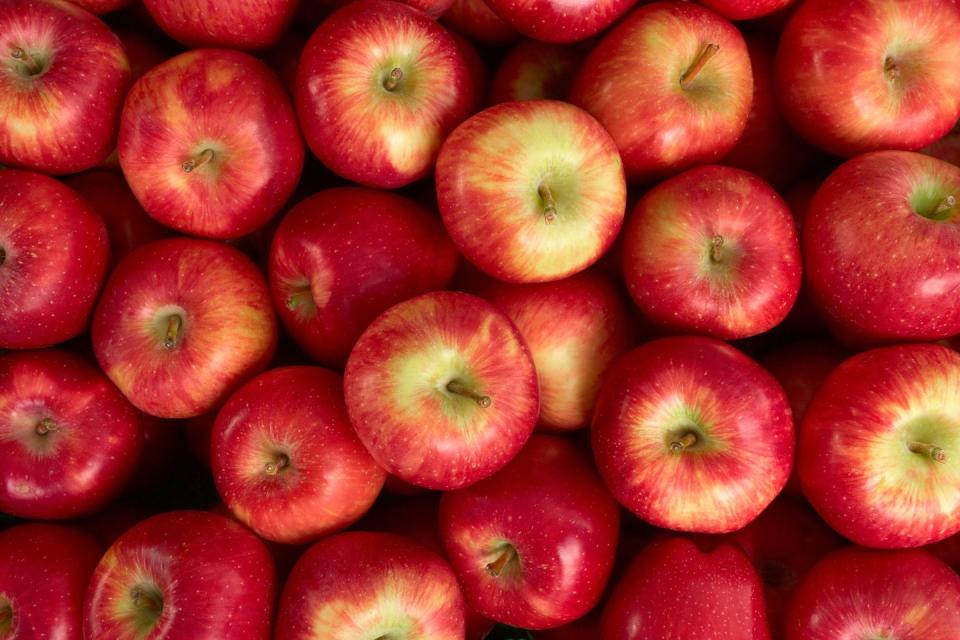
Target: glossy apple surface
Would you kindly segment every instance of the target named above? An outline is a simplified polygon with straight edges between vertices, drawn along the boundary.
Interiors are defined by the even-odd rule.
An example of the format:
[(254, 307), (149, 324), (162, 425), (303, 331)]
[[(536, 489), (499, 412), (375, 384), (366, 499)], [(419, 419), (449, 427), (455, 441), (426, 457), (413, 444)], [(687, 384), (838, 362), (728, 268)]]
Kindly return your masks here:
[(676, 333), (703, 333), (723, 339), (739, 339), (765, 332), (782, 322), (796, 299), (801, 279), (800, 250), (793, 218), (785, 202), (767, 183), (751, 173), (729, 167), (709, 166), (691, 169), (663, 182), (644, 194), (631, 216), (623, 237), (623, 269), (630, 294), (644, 316)]
[(700, 4), (707, 6), (723, 16), (731, 20), (750, 20), (769, 15), (785, 8), (795, 0), (699, 0)]
[(489, 8), (514, 29), (531, 38), (541, 41), (563, 43), (579, 41), (603, 31), (633, 6), (636, 0), (584, 0), (576, 2), (568, 2), (561, 0), (484, 0)]
[(607, 375), (598, 400), (591, 431), (594, 454), (600, 472), (614, 498), (644, 520), (661, 528), (708, 533), (723, 533), (740, 529), (756, 517), (783, 488), (792, 466), (794, 451), (794, 430), (787, 398), (774, 378), (744, 354), (719, 340), (702, 337), (670, 337), (648, 342), (623, 357)]
[(861, 545), (882, 548), (915, 547), (941, 540), (960, 531), (960, 382), (960, 355), (944, 346), (928, 344), (912, 344), (870, 350), (849, 358), (834, 370), (821, 385), (807, 409), (800, 431), (797, 466), (804, 493), (826, 522), (844, 536)]
[(451, 6), (441, 17), (441, 23), (464, 35), (473, 41), (485, 45), (503, 45), (519, 38), (519, 34), (488, 7), (484, 0), (453, 0)]
[(0, 301), (0, 348), (36, 348), (50, 346), (72, 338), (85, 330), (106, 271), (109, 252), (109, 240), (104, 222), (78, 194), (54, 179), (36, 173), (16, 170), (1, 170), (0, 178)]
[(144, 4), (154, 20), (168, 35), (190, 48), (209, 47), (221, 47), (235, 49), (260, 49), (276, 44), (285, 32), (298, 6), (297, 0), (259, 0), (255, 2), (244, 0), (144, 0)]
[(420, 294), (445, 287), (452, 280), (458, 257), (439, 220), (422, 206), (402, 196), (357, 187), (344, 187), (322, 191), (301, 202), (283, 218), (273, 239), (269, 261), (270, 286), (275, 306), (284, 325), (295, 340), (313, 359), (331, 366), (342, 366), (361, 333), (378, 315), (393, 305)]
[(391, 307), (368, 327), (349, 356), (344, 377), (345, 396), (350, 419), (362, 442), (382, 467), (406, 481), (426, 488), (447, 490), (467, 486), (494, 473), (516, 455), (533, 431), (539, 411), (538, 383), (531, 355), (520, 333), (507, 316), (483, 299), (463, 293), (436, 292), (425, 294)]
[(237, 249), (209, 241), (176, 237), (151, 243), (131, 252), (114, 270), (96, 309), (92, 332), (93, 347), (100, 366), (131, 402), (146, 413), (163, 418), (183, 418), (196, 416), (218, 407), (237, 386), (266, 366), (275, 351), (276, 324), (266, 283), (252, 262)]
[(583, 47), (578, 45), (565, 45), (546, 43), (534, 40), (523, 40), (511, 49), (497, 68), (491, 82), (489, 104), (496, 104), (518, 100), (529, 100), (542, 99), (565, 100), (576, 73), (583, 59), (585, 51)]

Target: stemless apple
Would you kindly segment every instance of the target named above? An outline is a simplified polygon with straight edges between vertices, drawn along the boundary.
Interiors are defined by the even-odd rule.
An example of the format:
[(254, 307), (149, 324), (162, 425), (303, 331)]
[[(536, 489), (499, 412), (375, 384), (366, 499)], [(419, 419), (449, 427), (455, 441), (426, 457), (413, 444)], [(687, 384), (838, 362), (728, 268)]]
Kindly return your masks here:
[(132, 88), (123, 109), (119, 138), (119, 161), (130, 187), (147, 212), (161, 223), (183, 232), (213, 238), (234, 238), (253, 232), (278, 212), (292, 193), (301, 174), (304, 151), (295, 116), (286, 91), (277, 76), (261, 62), (245, 53), (223, 50), (195, 50), (176, 56), (145, 74)]
[(106, 272), (109, 252), (109, 240), (104, 222), (78, 194), (52, 178), (26, 171), (2, 170), (0, 174), (0, 311), (0, 348), (36, 348), (50, 346), (74, 337), (85, 330)]
[(575, 2), (567, 2), (552, 0), (484, 0), (488, 7), (508, 24), (519, 32), (538, 41), (567, 43), (581, 40), (600, 32), (608, 27), (635, 4), (636, 0), (582, 0)]
[(628, 290), (642, 313), (657, 323), (676, 332), (704, 333), (724, 339), (736, 339), (761, 334), (782, 322), (795, 301), (800, 285), (800, 251), (794, 220), (787, 205), (770, 186), (752, 174), (729, 167), (709, 166), (691, 169), (654, 187), (641, 198), (631, 217), (623, 238), (623, 263)]
[(137, 464), (143, 440), (140, 415), (99, 370), (73, 355), (55, 350), (10, 353), (0, 356), (0, 511), (21, 517), (49, 519), (66, 518), (90, 512), (105, 505), (119, 493)]
[(0, 4), (0, 111), (0, 164), (23, 167), (54, 174), (69, 174), (93, 167), (105, 159), (114, 148), (118, 114), (130, 79), (129, 64), (120, 41), (103, 22), (74, 4), (58, 0), (7, 0)]
[(314, 359), (326, 365), (341, 367), (364, 329), (381, 313), (393, 305), (420, 294), (444, 288), (452, 279), (457, 263), (457, 254), (439, 221), (422, 206), (402, 196), (368, 189), (346, 187), (323, 191), (301, 202), (283, 218), (273, 238), (269, 261), (270, 288), (281, 320), (299, 346)]
[(616, 146), (607, 133), (587, 112), (566, 103), (538, 100), (499, 104), (473, 116), (451, 133), (441, 148), (436, 167), (437, 197), (444, 223), (454, 242), (464, 256), (485, 272), (500, 279), (515, 282), (541, 282), (561, 279), (593, 264), (613, 242), (624, 218), (626, 188), (622, 165)]
[(640, 7), (615, 26), (591, 52), (582, 66), (571, 93), (572, 102), (586, 109), (609, 131), (621, 152), (628, 177), (634, 180), (650, 180), (695, 165), (719, 160), (733, 148), (745, 128), (752, 101), (753, 87), (749, 56), (742, 36), (734, 26), (711, 11), (691, 2), (657, 2)]
[(720, 341), (703, 337), (670, 337), (649, 342), (624, 356), (607, 375), (597, 403), (591, 433), (594, 452), (601, 475), (617, 500), (647, 522), (663, 528), (709, 533), (724, 533), (742, 528), (760, 513), (783, 488), (792, 466), (795, 445), (793, 424), (787, 398), (773, 377), (741, 352)]
[(218, 415), (212, 432), (211, 465), (216, 486), (226, 505), (236, 517), (263, 538), (276, 542), (298, 545), (347, 526), (356, 520), (372, 505), (384, 483), (386, 474), (376, 464), (357, 437), (350, 424), (344, 403), (341, 376), (317, 367), (294, 366), (272, 370), (253, 379), (232, 395)]
[(190, 48), (209, 47), (222, 47), (234, 49), (258, 49), (272, 46), (280, 40), (293, 17), (299, 3), (295, 0), (259, 0), (255, 3), (244, 0), (144, 0), (144, 5), (158, 25), (170, 36)]
[(150, 243), (130, 253), (114, 270), (97, 307), (92, 330), (93, 347), (100, 366), (131, 402), (146, 413), (163, 418), (183, 418), (196, 416), (218, 407), (231, 391), (268, 364), (276, 345), (276, 324), (266, 283), (253, 263), (237, 249), (226, 245), (198, 239), (174, 238)]
[(301, 58), (295, 95), (300, 122), (311, 150), (332, 171), (352, 181), (371, 187), (397, 188), (424, 177), (432, 170), (440, 144), (449, 132), (468, 115), (475, 100), (475, 90), (469, 68), (455, 41), (429, 16), (409, 6), (387, 0), (362, 0), (350, 3), (330, 16), (311, 37)]
[(916, 0), (906, 3), (883, 0), (808, 0), (798, 4), (781, 37), (774, 74), (781, 111), (794, 128), (811, 143), (836, 155), (849, 156), (877, 149), (917, 149), (943, 136), (954, 126), (960, 113), (960, 30), (960, 4), (941, 0)]
[(847, 538), (862, 545), (882, 548), (913, 547), (935, 542), (960, 531), (960, 402), (960, 355), (944, 346), (928, 344), (912, 344), (870, 350), (847, 359), (826, 378), (807, 409), (800, 432), (797, 467), (804, 493), (826, 522)]
[(421, 487), (446, 490), (464, 487), (493, 474), (515, 456), (533, 431), (539, 411), (538, 379), (527, 345), (509, 318), (486, 301), (468, 294), (435, 291), (393, 306), (373, 322), (360, 338), (347, 361), (344, 379), (345, 397), (350, 419), (362, 442), (382, 467), (406, 481)]
[(512, 48), (497, 68), (491, 83), (489, 104), (496, 104), (518, 100), (549, 99), (564, 100), (585, 54), (585, 49), (579, 45), (562, 45), (546, 43), (534, 40), (524, 40)]

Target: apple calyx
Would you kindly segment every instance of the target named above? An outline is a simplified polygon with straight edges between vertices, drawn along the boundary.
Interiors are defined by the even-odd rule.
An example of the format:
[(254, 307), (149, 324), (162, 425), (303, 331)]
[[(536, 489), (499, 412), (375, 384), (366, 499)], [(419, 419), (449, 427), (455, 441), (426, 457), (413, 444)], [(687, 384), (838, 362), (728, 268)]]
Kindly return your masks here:
[(480, 394), (468, 386), (463, 382), (455, 378), (449, 381), (446, 385), (446, 390), (453, 394), (462, 396), (473, 400), (476, 404), (482, 408), (488, 408), (492, 405), (492, 401), (490, 397), (485, 395)]
[(699, 440), (697, 434), (692, 431), (687, 431), (674, 438), (669, 445), (670, 452), (678, 453), (682, 452), (698, 444)]
[(39, 74), (43, 71), (43, 67), (31, 54), (21, 47), (13, 47), (10, 54), (12, 58), (20, 62), (29, 76), (35, 76)]
[(185, 173), (190, 173), (213, 160), (215, 154), (212, 149), (206, 148), (185, 162), (181, 165), (182, 169)]
[(265, 463), (263, 471), (267, 476), (276, 476), (286, 469), (290, 467), (290, 457), (285, 453), (279, 451), (274, 453), (272, 459)]
[(35, 429), (35, 433), (39, 436), (44, 437), (53, 432), (57, 432), (58, 428), (57, 424), (49, 417), (45, 417), (36, 424)]
[(929, 458), (936, 462), (943, 463), (946, 461), (946, 452), (942, 449), (928, 443), (913, 441), (908, 444), (908, 448), (911, 452), (919, 454)]
[(716, 235), (711, 239), (710, 256), (710, 262), (716, 264), (721, 263), (725, 254), (723, 248), (725, 241), (724, 237), (721, 235)]
[(399, 85), (403, 77), (403, 72), (399, 67), (394, 67), (383, 81), (383, 86), (386, 91), (391, 92), (395, 91)]
[(299, 311), (303, 314), (317, 309), (312, 296), (312, 291), (309, 284), (303, 284), (294, 289), (287, 299), (286, 307), (291, 311)]
[(11, 603), (6, 598), (0, 598), (0, 638), (6, 638), (8, 633), (13, 629), (13, 611)]
[(717, 54), (720, 48), (718, 44), (709, 43), (702, 49), (693, 63), (681, 76), (680, 81), (680, 85), (682, 89), (688, 89), (691, 84), (710, 59)]
[(129, 593), (134, 611), (136, 625), (140, 630), (147, 632), (154, 627), (164, 610), (164, 602), (162, 592), (153, 584), (138, 584), (131, 589)]
[(900, 70), (895, 59), (891, 56), (885, 57), (884, 66), (884, 72), (889, 80), (894, 80), (900, 77)]
[(174, 313), (167, 317), (167, 327), (163, 342), (164, 347), (171, 350), (177, 347), (180, 341), (182, 332), (183, 318), (178, 314)]
[(557, 213), (556, 202), (549, 186), (545, 183), (541, 183), (538, 187), (537, 192), (542, 201), (543, 207), (544, 221), (549, 224), (555, 221)]
[(488, 574), (493, 577), (499, 577), (510, 562), (514, 560), (517, 556), (516, 550), (511, 544), (505, 545), (500, 554), (495, 561), (487, 564), (485, 568)]

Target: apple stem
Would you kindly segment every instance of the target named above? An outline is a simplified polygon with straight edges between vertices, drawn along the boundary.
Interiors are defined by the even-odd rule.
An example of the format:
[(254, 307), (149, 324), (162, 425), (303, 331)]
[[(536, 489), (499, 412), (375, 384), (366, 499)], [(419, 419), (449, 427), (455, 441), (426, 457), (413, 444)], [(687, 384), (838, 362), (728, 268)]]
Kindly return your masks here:
[(669, 446), (670, 450), (674, 452), (681, 452), (697, 444), (698, 439), (695, 433), (688, 431), (678, 438), (672, 441)]
[(168, 317), (166, 334), (164, 338), (163, 345), (168, 349), (172, 349), (178, 345), (182, 327), (183, 320), (179, 314), (173, 314)]
[(492, 402), (488, 396), (480, 394), (473, 390), (457, 379), (453, 379), (447, 383), (446, 390), (451, 393), (469, 398), (475, 401), (477, 405), (483, 408), (487, 408), (491, 406)]
[(541, 183), (538, 188), (538, 196), (542, 199), (543, 203), (544, 221), (549, 224), (555, 221), (556, 217), (556, 202), (549, 186), (545, 183)]
[(403, 71), (399, 68), (393, 68), (387, 78), (384, 80), (383, 85), (384, 89), (392, 93), (398, 86), (403, 77)]
[(891, 57), (886, 57), (884, 64), (884, 71), (888, 78), (892, 80), (899, 77), (900, 73), (899, 68), (895, 60)]
[(680, 88), (687, 89), (692, 82), (708, 62), (719, 50), (720, 46), (712, 43), (706, 45), (701, 51), (693, 63), (682, 75), (680, 81)]
[(953, 208), (957, 203), (956, 197), (952, 195), (948, 195), (938, 204), (933, 213), (934, 216), (944, 213), (949, 210)]
[(138, 585), (133, 588), (130, 593), (131, 598), (135, 607), (150, 613), (156, 618), (162, 613), (164, 605), (162, 596), (153, 589), (148, 589)]
[(274, 459), (264, 464), (264, 471), (267, 475), (274, 476), (278, 474), (289, 466), (290, 460), (287, 454), (280, 452), (275, 454)]
[(198, 168), (211, 161), (214, 157), (214, 151), (210, 149), (204, 149), (204, 150), (192, 158), (182, 164), (182, 170), (187, 173), (191, 173)]
[(21, 47), (16, 47), (11, 50), (11, 57), (21, 62), (26, 67), (29, 74), (32, 75), (37, 75), (42, 69), (41, 65), (36, 61), (37, 60)]
[(937, 462), (942, 463), (946, 461), (946, 453), (943, 449), (927, 443), (913, 441), (909, 443), (908, 447), (911, 452), (924, 455)]
[(49, 417), (45, 417), (36, 424), (35, 433), (40, 436), (45, 436), (52, 432), (54, 432), (58, 430), (57, 424)]
[(724, 253), (723, 248), (725, 241), (724, 237), (721, 235), (716, 235), (711, 239), (710, 256), (711, 262), (718, 263), (722, 261)]
[(496, 577), (500, 576), (505, 566), (515, 557), (516, 551), (512, 545), (508, 545), (497, 559), (493, 562), (486, 565), (486, 570), (491, 576)]

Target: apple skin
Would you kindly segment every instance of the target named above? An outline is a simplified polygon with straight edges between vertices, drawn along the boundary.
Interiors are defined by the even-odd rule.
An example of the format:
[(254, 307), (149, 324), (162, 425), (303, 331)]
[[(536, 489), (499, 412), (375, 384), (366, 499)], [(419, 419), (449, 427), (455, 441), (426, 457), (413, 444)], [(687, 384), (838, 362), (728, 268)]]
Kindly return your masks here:
[(769, 640), (770, 635), (765, 614), (762, 582), (750, 562), (738, 548), (728, 544), (721, 544), (707, 554), (689, 540), (678, 536), (655, 541), (638, 554), (621, 580), (613, 589), (602, 615), (602, 640), (688, 639), (701, 638), (715, 640)]
[(484, 0), (489, 8), (514, 29), (526, 36), (539, 41), (559, 43), (567, 43), (582, 40), (605, 30), (632, 7), (638, 0), (590, 0), (570, 3), (560, 0)]
[[(310, 149), (332, 172), (362, 185), (381, 188), (398, 188), (425, 177), (432, 170), (441, 142), (452, 129), (468, 116), (476, 98), (470, 70), (456, 43), (439, 24), (419, 10), (388, 0), (362, 0), (346, 5), (325, 20), (309, 40), (300, 61), (295, 98), (300, 123)], [(402, 74), (391, 90), (387, 88), (395, 69)]]
[[(800, 431), (797, 466), (803, 492), (826, 522), (841, 534), (860, 545), (881, 548), (915, 547), (938, 541), (960, 531), (960, 403), (960, 354), (937, 344), (911, 344), (869, 350), (845, 360), (825, 379), (808, 407)], [(912, 451), (911, 442), (938, 447), (945, 452), (945, 459), (938, 461), (929, 453)]]
[(507, 315), (517, 327), (531, 351), (540, 384), (540, 415), (538, 427), (547, 430), (570, 430), (589, 425), (604, 373), (613, 362), (629, 350), (634, 341), (634, 332), (625, 298), (607, 277), (596, 271), (587, 271), (557, 282), (519, 285), (491, 281), (477, 292)]
[(561, 100), (565, 99), (578, 69), (584, 57), (585, 48), (577, 45), (560, 45), (525, 39), (513, 47), (506, 55), (496, 70), (491, 83), (489, 104), (493, 105), (511, 101), (544, 99)]
[[(184, 418), (196, 416), (218, 407), (235, 388), (267, 365), (275, 350), (277, 330), (266, 282), (251, 260), (233, 247), (205, 240), (174, 238), (150, 243), (132, 252), (116, 267), (100, 299), (92, 326), (92, 341), (97, 360), (104, 371), (132, 403), (146, 413), (163, 418)], [(175, 316), (180, 318), (179, 331), (175, 329), (171, 346), (164, 346)]]
[(879, 551), (849, 547), (828, 555), (809, 572), (797, 589), (788, 612), (786, 640), (836, 640), (842, 638), (893, 638), (935, 640), (953, 640), (960, 625), (960, 578), (947, 566), (923, 550)]
[(87, 584), (100, 557), (102, 550), (93, 537), (76, 529), (48, 524), (23, 524), (0, 532), (0, 637), (10, 640), (65, 640), (81, 638), (83, 601)]
[(924, 547), (924, 549), (932, 554), (936, 557), (950, 566), (956, 572), (960, 573), (960, 534), (956, 534), (939, 542)]
[(498, 46), (507, 44), (519, 38), (519, 34), (488, 7), (484, 0), (453, 0), (449, 9), (442, 15), (440, 22), (451, 29), (461, 33), (474, 42), (490, 46)]
[(269, 260), (269, 280), (275, 307), (286, 329), (312, 359), (330, 366), (341, 367), (363, 330), (380, 314), (393, 305), (423, 293), (444, 288), (453, 277), (457, 262), (457, 253), (437, 218), (419, 204), (400, 195), (356, 187), (341, 187), (320, 192), (299, 203), (283, 218), (272, 241)]
[[(275, 74), (259, 60), (240, 52), (207, 48), (181, 54), (152, 69), (135, 83), (125, 102), (120, 126), (119, 160), (128, 184), (146, 211), (162, 224), (190, 234), (214, 238), (236, 238), (256, 230), (280, 210), (295, 189), (303, 167), (304, 149), (288, 94)], [(188, 163), (196, 164), (189, 172)]]
[(154, 21), (171, 37), (189, 48), (220, 47), (235, 49), (261, 49), (277, 44), (287, 30), (299, 3), (295, 0), (260, 0), (253, 2), (242, 0), (144, 0), (144, 4)]
[(623, 248), (624, 273), (629, 292), (644, 316), (675, 333), (703, 333), (723, 339), (738, 339), (764, 333), (782, 322), (796, 299), (801, 281), (801, 256), (794, 220), (784, 200), (766, 183), (751, 173), (729, 167), (705, 166), (685, 171), (647, 191), (637, 204), (624, 233)]
[(770, 15), (785, 8), (795, 0), (697, 0), (702, 4), (715, 11), (729, 20), (750, 20)]
[[(443, 221), (455, 245), (466, 258), (492, 277), (512, 282), (541, 282), (561, 279), (583, 270), (598, 260), (612, 243), (622, 225), (626, 200), (626, 186), (621, 162), (614, 141), (586, 111), (560, 101), (536, 100), (499, 104), (476, 114), (453, 131), (441, 147), (436, 166), (437, 198)], [(556, 200), (551, 213), (548, 198)]]
[[(496, 472), (517, 454), (534, 429), (539, 411), (538, 381), (532, 358), (520, 333), (506, 315), (479, 297), (455, 292), (437, 292), (425, 294), (391, 307), (368, 327), (350, 354), (344, 376), (345, 398), (350, 419), (362, 442), (385, 470), (416, 486), (445, 490), (465, 487)], [(467, 393), (449, 389), (454, 382), (467, 388)], [(474, 400), (465, 393), (478, 394)]]
[(405, 640), (464, 640), (464, 608), (462, 595), (453, 573), (441, 556), (406, 538), (386, 533), (348, 532), (323, 539), (310, 548), (294, 567), (281, 596), (274, 640), (311, 640), (317, 638), (386, 638), (401, 637)]
[(0, 172), (0, 284), (0, 348), (38, 348), (54, 345), (76, 336), (85, 330), (106, 272), (109, 254), (109, 240), (104, 222), (78, 194), (56, 180), (37, 173), (7, 169)]
[(942, 138), (923, 148), (920, 152), (950, 163), (956, 166), (960, 166), (960, 125)]
[(951, 223), (960, 213), (960, 204), (934, 216), (939, 204), (951, 196), (960, 201), (960, 168), (921, 154), (897, 151), (867, 153), (844, 163), (827, 178), (814, 197), (803, 224), (802, 241), (805, 276), (813, 301), (841, 342), (861, 344), (911, 340), (935, 340), (960, 333), (960, 304), (953, 291), (960, 281), (960, 228)]
[[(482, 615), (513, 626), (534, 629), (552, 628), (584, 616), (600, 599), (613, 567), (619, 529), (619, 507), (607, 492), (586, 456), (560, 436), (535, 435), (509, 464), (494, 475), (467, 488), (443, 494), (440, 507), (440, 533), (449, 558), (471, 607)], [(507, 559), (495, 576), (490, 566), (506, 554)]]
[[(120, 41), (101, 20), (75, 5), (59, 0), (9, 0), (0, 4), (0, 41), (4, 42), (3, 64), (0, 70), (0, 110), (4, 115), (0, 128), (0, 164), (55, 174), (75, 173), (95, 166), (105, 159), (113, 149), (117, 128), (117, 117), (130, 80), (129, 64)], [(17, 49), (24, 51), (41, 70), (33, 75), (28, 63), (12, 56)]]
[(357, 437), (349, 421), (343, 399), (342, 380), (338, 374), (318, 367), (294, 366), (271, 370), (256, 377), (233, 394), (218, 414), (212, 434), (211, 465), (218, 492), (236, 517), (264, 539), (287, 544), (300, 544), (348, 526), (362, 516), (377, 498), (386, 476), (370, 456)]
[[(636, 9), (609, 31), (587, 57), (580, 69), (571, 92), (571, 102), (586, 109), (608, 130), (620, 150), (628, 177), (633, 181), (650, 181), (695, 165), (718, 161), (732, 150), (745, 128), (752, 103), (753, 85), (749, 55), (743, 38), (734, 26), (708, 9), (686, 2), (655, 2)], [(705, 63), (685, 89), (679, 80), (705, 52), (707, 43), (719, 46), (717, 53)]]
[(104, 14), (113, 12), (127, 7), (133, 4), (134, 0), (70, 0), (70, 2), (94, 14)]
[[(124, 640), (138, 636), (137, 629), (148, 629), (142, 636), (162, 637), (168, 640), (213, 640), (232, 637), (253, 640), (269, 640), (276, 583), (273, 561), (264, 544), (244, 527), (222, 516), (202, 511), (172, 511), (149, 518), (124, 533), (110, 548), (100, 561), (89, 584), (84, 607), (84, 637), (102, 640)], [(161, 601), (162, 610), (156, 613), (149, 610), (151, 599)], [(136, 598), (133, 592), (138, 590), (150, 598)]]
[(809, 0), (800, 4), (790, 19), (780, 39), (774, 76), (781, 112), (796, 131), (813, 144), (833, 154), (846, 157), (878, 149), (919, 149), (948, 133), (960, 115), (960, 41), (952, 35), (960, 29), (960, 5), (940, 0), (918, 0), (907, 4), (877, 0)]
[[(703, 337), (668, 337), (646, 343), (627, 354), (607, 374), (596, 406), (591, 433), (594, 453), (600, 473), (614, 498), (645, 521), (662, 528), (703, 533), (724, 533), (740, 529), (756, 517), (784, 487), (792, 465), (794, 453), (794, 430), (787, 398), (775, 379), (747, 356), (721, 341)], [(693, 435), (693, 442), (683, 446), (682, 439)]]

